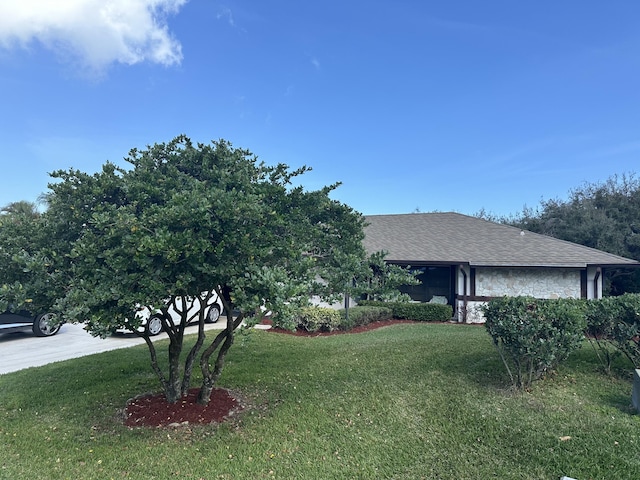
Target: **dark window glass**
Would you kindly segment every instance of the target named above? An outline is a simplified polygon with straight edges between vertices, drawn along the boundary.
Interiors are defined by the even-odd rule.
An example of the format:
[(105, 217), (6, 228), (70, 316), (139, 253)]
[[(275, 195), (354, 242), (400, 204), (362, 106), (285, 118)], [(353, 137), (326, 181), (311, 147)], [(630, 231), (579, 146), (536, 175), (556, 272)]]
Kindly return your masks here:
[(428, 302), (435, 296), (447, 298), (448, 303), (451, 304), (451, 267), (423, 266), (420, 267), (411, 267), (411, 271), (418, 272), (417, 278), (421, 281), (421, 285), (404, 286), (400, 288), (400, 291), (409, 295), (413, 301)]

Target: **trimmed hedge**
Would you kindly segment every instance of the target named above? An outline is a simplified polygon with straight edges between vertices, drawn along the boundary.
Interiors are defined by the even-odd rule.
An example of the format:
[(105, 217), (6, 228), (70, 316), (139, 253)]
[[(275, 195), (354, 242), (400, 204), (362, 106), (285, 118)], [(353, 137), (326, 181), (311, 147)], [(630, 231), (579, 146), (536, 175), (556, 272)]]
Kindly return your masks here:
[(359, 306), (374, 306), (391, 308), (393, 318), (400, 319), (404, 319), (417, 321), (436, 322), (447, 322), (451, 320), (453, 315), (453, 306), (433, 303), (393, 302), (365, 301), (359, 301)]
[(379, 306), (360, 306), (350, 307), (348, 313), (348, 321), (346, 317), (346, 310), (340, 310), (342, 316), (342, 320), (339, 328), (342, 330), (349, 330), (358, 326), (366, 325), (376, 321), (388, 320), (392, 318), (392, 311), (390, 308)]
[(513, 384), (520, 388), (526, 388), (535, 380), (539, 379), (545, 372), (552, 370), (572, 352), (581, 347), (586, 326), (584, 301), (575, 299), (538, 299), (530, 297), (504, 297), (492, 300), (482, 308), (486, 320), (485, 325), (501, 357)]
[(331, 308), (314, 306), (302, 308), (297, 315), (295, 320), (297, 328), (303, 329), (309, 332), (326, 331), (332, 331), (338, 329), (342, 321), (342, 316), (339, 311)]
[(614, 353), (623, 353), (633, 364), (635, 368), (640, 368), (640, 294), (625, 294), (617, 297), (607, 297), (597, 300), (589, 300), (586, 304), (585, 313), (587, 325), (587, 337), (594, 347), (605, 369), (609, 372), (613, 356), (610, 347), (615, 347)]
[(310, 332), (330, 332), (337, 329), (344, 330), (349, 330), (355, 327), (368, 324), (372, 322), (391, 319), (392, 315), (391, 309), (385, 307), (363, 306), (350, 307), (349, 312), (349, 317), (347, 321), (345, 309), (339, 310), (325, 307), (311, 306), (300, 309), (295, 315), (291, 321), (286, 323), (279, 321), (277, 317), (273, 319), (273, 326), (276, 327), (295, 330), (300, 329)]

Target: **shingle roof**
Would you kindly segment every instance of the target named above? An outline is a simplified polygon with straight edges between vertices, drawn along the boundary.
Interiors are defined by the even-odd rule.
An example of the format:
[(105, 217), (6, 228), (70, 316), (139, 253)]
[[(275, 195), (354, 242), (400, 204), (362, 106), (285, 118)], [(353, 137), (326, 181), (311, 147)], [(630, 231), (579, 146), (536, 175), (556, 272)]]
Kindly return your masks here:
[(411, 263), (424, 262), (466, 264), (473, 266), (563, 267), (584, 268), (588, 265), (613, 266), (639, 266), (640, 262), (584, 246), (477, 218), (455, 213), (419, 213), (415, 214), (381, 215), (366, 216), (366, 222), (364, 246), (369, 253), (383, 250), (387, 252), (386, 261)]

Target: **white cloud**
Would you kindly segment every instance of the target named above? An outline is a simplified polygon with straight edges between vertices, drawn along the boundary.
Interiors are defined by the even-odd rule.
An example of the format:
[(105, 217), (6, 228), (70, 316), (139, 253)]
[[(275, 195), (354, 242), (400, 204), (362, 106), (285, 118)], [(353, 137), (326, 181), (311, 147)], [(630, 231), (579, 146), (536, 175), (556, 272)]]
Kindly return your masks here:
[(223, 7), (216, 16), (218, 20), (222, 19), (226, 19), (227, 23), (232, 27), (235, 27), (236, 25), (233, 17), (232, 12), (229, 8), (225, 7)]
[(166, 24), (167, 15), (177, 13), (188, 0), (55, 0), (0, 0), (0, 48), (11, 49), (18, 47), (27, 48), (36, 41), (66, 59), (76, 61), (94, 70), (100, 70), (115, 62), (130, 64), (148, 61), (165, 65), (179, 64), (182, 59), (181, 45), (170, 33)]

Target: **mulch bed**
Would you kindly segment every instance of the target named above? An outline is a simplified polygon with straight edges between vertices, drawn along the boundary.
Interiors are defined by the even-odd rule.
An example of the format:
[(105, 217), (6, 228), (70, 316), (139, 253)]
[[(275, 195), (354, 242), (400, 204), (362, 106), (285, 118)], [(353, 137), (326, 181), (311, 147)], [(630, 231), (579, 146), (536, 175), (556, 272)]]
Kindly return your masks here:
[(129, 401), (126, 406), (124, 425), (131, 427), (175, 427), (193, 424), (201, 424), (220, 423), (243, 408), (241, 404), (227, 389), (215, 388), (212, 393), (208, 405), (201, 405), (197, 403), (199, 388), (193, 388), (188, 391), (187, 396), (172, 404), (167, 402), (163, 393), (140, 396)]
[[(416, 323), (411, 320), (384, 320), (369, 323), (369, 324), (356, 327), (346, 331), (344, 330), (322, 331), (314, 332), (308, 332), (304, 330), (297, 330), (293, 331), (279, 328), (273, 328), (266, 330), (269, 332), (285, 334), (296, 336), (310, 337), (327, 336), (335, 335), (360, 333), (391, 325), (406, 323)], [(267, 322), (263, 320), (263, 324)]]

